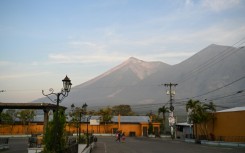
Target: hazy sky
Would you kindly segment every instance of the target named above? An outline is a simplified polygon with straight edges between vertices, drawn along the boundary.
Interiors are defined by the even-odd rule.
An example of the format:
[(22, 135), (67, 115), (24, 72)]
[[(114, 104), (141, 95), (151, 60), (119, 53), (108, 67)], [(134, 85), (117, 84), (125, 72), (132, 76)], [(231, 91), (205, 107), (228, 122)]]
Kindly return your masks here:
[(53, 88), (58, 92), (62, 87), (62, 80), (66, 74), (70, 77), (74, 86), (89, 80), (126, 60), (132, 56), (147, 61), (161, 61), (172, 65), (179, 63), (211, 44), (228, 45), (232, 45), (245, 37), (245, 0), (124, 0), (46, 0), (0, 0), (0, 90), (6, 90), (6, 92), (0, 92), (0, 102), (28, 102), (43, 96), (40, 90), (45, 89)]

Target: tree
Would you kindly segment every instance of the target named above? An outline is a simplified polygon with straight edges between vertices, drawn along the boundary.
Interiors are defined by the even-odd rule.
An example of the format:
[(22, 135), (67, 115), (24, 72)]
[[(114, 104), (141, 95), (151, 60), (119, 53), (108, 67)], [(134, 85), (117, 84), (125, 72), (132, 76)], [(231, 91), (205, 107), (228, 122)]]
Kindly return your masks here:
[(153, 124), (150, 122), (149, 122), (148, 135), (152, 135), (153, 133)]
[(2, 112), (0, 115), (1, 121), (3, 124), (8, 124), (13, 125), (15, 121), (16, 115), (16, 114), (15, 110), (6, 110), (6, 112)]
[(165, 122), (166, 118), (165, 115), (168, 111), (169, 113), (169, 108), (164, 106), (162, 108), (161, 106), (158, 110), (158, 114), (159, 116), (162, 112), (162, 125), (160, 131), (161, 134), (163, 134), (165, 127)]
[[(187, 103), (186, 106), (186, 110), (188, 113), (188, 121), (189, 123), (193, 123), (194, 127), (195, 135), (196, 141), (197, 139), (197, 125), (195, 125), (199, 122), (198, 119), (198, 115), (197, 111), (200, 104), (200, 101), (196, 100), (194, 100), (190, 99)], [(194, 132), (193, 133), (194, 135)]]
[(106, 134), (107, 132), (107, 128), (106, 127), (109, 122), (111, 122), (112, 116), (113, 118), (112, 113), (112, 109), (109, 107), (102, 109), (99, 110), (99, 116), (100, 114), (102, 118), (102, 122), (104, 122), (105, 126), (104, 125), (105, 129)]
[(62, 153), (66, 146), (66, 135), (65, 130), (66, 118), (63, 110), (59, 109), (61, 110), (55, 110), (59, 112), (55, 112), (54, 115), (53, 120), (49, 122), (47, 128), (46, 126), (46, 131), (44, 137), (44, 145), (45, 143), (44, 152), (47, 153)]
[(130, 105), (116, 105), (118, 106), (113, 106), (112, 109), (113, 115), (118, 115), (119, 114), (123, 116), (130, 116), (134, 115), (134, 113), (131, 108)]
[(72, 104), (71, 109), (72, 110), (69, 114), (69, 115), (71, 118), (70, 123), (71, 121), (71, 124), (77, 128), (77, 131), (80, 125), (80, 119), (82, 116), (80, 115), (85, 115), (85, 111), (84, 109), (79, 107), (75, 107), (74, 104)]
[[(200, 126), (200, 129), (203, 134), (207, 137), (208, 137), (207, 128), (207, 122), (211, 119), (213, 119), (213, 113), (216, 109), (215, 110), (215, 105), (211, 102), (208, 104), (203, 104), (199, 101), (197, 100), (193, 100), (191, 99), (187, 102), (186, 107), (186, 111), (188, 112), (188, 116), (189, 122), (193, 123), (194, 124), (195, 132), (195, 137), (197, 142), (197, 124), (201, 125)], [(204, 128), (203, 126), (204, 124)]]
[(28, 123), (28, 127), (29, 127), (29, 123), (35, 119), (33, 118), (37, 115), (36, 114), (34, 110), (30, 110), (28, 109), (26, 110), (22, 110), (19, 112), (17, 112), (17, 116), (20, 120), (24, 126)]
[(216, 112), (216, 107), (212, 101), (207, 104), (203, 104), (203, 108), (205, 111), (204, 115), (205, 117), (203, 121), (204, 125), (203, 123), (204, 128), (203, 126), (204, 131), (203, 129), (205, 136), (206, 134), (206, 138), (209, 136), (207, 128), (207, 122), (211, 120), (212, 120), (212, 124), (214, 127), (214, 118), (215, 120), (214, 112)]

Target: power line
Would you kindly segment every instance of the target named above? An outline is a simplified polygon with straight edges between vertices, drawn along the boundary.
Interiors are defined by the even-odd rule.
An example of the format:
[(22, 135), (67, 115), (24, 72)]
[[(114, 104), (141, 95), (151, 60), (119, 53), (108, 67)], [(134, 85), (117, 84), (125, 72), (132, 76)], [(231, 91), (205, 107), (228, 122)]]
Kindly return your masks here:
[(245, 78), (245, 76), (243, 76), (239, 78), (234, 81), (231, 82), (223, 86), (210, 91), (196, 96), (192, 97), (193, 98), (200, 97), (211, 93), (224, 88), (233, 84)]
[(227, 95), (219, 97), (209, 99), (212, 101), (214, 100), (218, 100), (222, 99), (236, 95), (241, 93), (245, 90), (243, 89), (244, 90), (240, 90), (234, 93)]
[[(199, 71), (199, 73), (214, 65), (215, 64), (216, 64), (224, 59), (241, 50), (243, 47), (239, 48), (232, 49), (234, 48), (228, 48), (223, 51), (221, 55), (219, 54), (216, 55), (209, 59), (210, 60), (205, 61), (205, 63), (198, 66), (189, 72), (184, 75), (184, 79), (182, 79), (174, 82), (178, 82), (178, 84), (180, 84), (184, 82), (194, 76), (196, 74), (192, 74)], [(245, 38), (245, 37), (243, 38), (231, 46), (233, 46), (233, 47), (239, 43), (240, 43), (239, 46), (240, 46), (245, 43), (245, 42), (240, 42), (243, 41)]]

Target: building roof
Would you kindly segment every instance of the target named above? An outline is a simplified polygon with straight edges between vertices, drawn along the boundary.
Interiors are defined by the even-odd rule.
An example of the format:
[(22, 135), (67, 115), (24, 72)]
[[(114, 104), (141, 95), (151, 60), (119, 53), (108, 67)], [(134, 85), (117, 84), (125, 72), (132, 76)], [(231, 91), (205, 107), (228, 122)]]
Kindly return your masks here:
[[(150, 120), (149, 116), (120, 116), (120, 122), (123, 123), (148, 123)], [(101, 116), (86, 116), (88, 115), (81, 117), (81, 122), (87, 122), (87, 118), (89, 120), (91, 119), (96, 120), (100, 120), (101, 118)], [(34, 117), (34, 121), (39, 121), (37, 122), (43, 121), (43, 115), (38, 115)], [(113, 116), (111, 121), (117, 123), (118, 123), (118, 116)], [(67, 121), (70, 121), (71, 119), (71, 117), (67, 116)], [(50, 120), (52, 120), (53, 115), (50, 115)]]
[(236, 107), (232, 108), (219, 111), (217, 111), (218, 113), (221, 112), (230, 112), (241, 111), (245, 111), (245, 106), (241, 107)]
[[(144, 122), (148, 123), (150, 120), (149, 116), (120, 116), (120, 122), (123, 123), (140, 123)], [(112, 121), (113, 122), (118, 122), (118, 116), (113, 116)]]
[[(140, 123), (144, 122), (148, 123), (150, 120), (149, 116), (120, 116), (120, 122), (123, 123)], [(89, 117), (89, 120), (92, 119), (96, 120), (100, 120), (101, 118), (101, 116), (93, 116)], [(113, 122), (118, 123), (118, 116), (113, 116), (111, 120)], [(89, 116), (85, 116), (81, 118), (81, 122), (86, 122), (88, 117)]]

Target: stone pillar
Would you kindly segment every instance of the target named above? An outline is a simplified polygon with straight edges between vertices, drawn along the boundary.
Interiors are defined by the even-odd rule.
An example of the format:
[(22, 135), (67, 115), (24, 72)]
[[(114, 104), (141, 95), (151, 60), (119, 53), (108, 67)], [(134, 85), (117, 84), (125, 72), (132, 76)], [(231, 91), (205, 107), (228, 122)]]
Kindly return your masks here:
[(0, 125), (2, 121), (1, 117), (1, 114), (3, 110), (3, 108), (0, 108)]
[(48, 123), (49, 119), (49, 114), (48, 114), (50, 110), (49, 109), (45, 109), (43, 110), (44, 112), (44, 119), (43, 130), (43, 134), (45, 134), (46, 127)]

